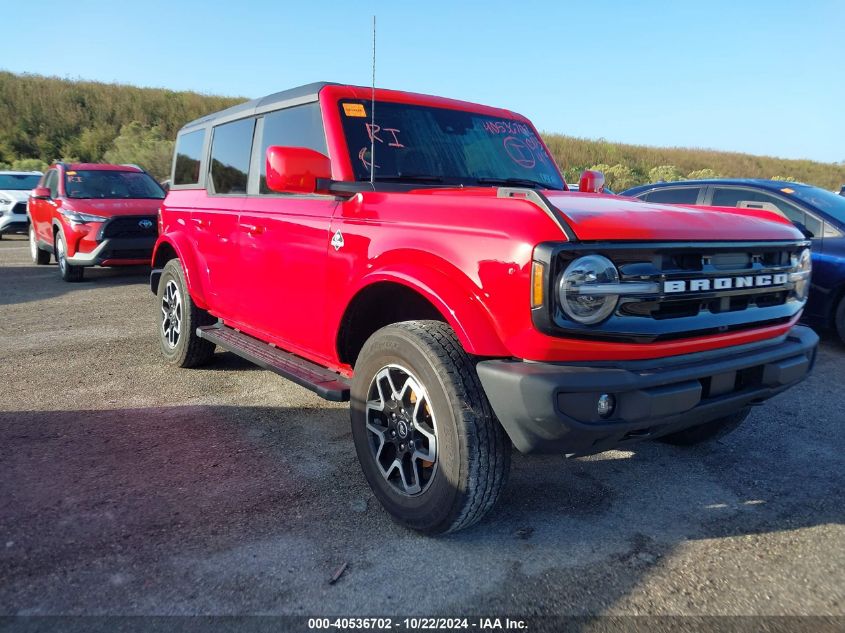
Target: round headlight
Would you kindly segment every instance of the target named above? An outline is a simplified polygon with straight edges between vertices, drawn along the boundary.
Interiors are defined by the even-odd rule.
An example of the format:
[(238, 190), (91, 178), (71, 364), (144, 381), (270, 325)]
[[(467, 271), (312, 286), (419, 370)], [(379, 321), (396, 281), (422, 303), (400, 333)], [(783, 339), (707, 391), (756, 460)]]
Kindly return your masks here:
[(559, 295), (562, 308), (568, 317), (582, 324), (595, 324), (607, 318), (614, 310), (618, 302), (619, 294), (603, 294), (600, 287), (610, 284), (619, 287), (619, 272), (610, 260), (600, 255), (588, 255), (572, 261), (564, 271), (559, 284)]
[(810, 287), (810, 278), (812, 266), (812, 262), (810, 249), (805, 248), (800, 254), (792, 256), (792, 261), (793, 271), (789, 277), (794, 283), (794, 292), (797, 298), (802, 301), (808, 298)]

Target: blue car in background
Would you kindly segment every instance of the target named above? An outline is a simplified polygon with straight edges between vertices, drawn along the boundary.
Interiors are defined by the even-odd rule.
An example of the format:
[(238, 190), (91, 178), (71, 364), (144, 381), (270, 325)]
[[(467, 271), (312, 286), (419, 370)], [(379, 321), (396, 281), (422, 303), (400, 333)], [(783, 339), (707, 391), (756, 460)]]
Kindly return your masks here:
[(845, 343), (845, 197), (817, 187), (798, 183), (758, 179), (718, 179), (653, 183), (628, 189), (619, 195), (635, 197), (653, 203), (750, 208), (768, 210), (788, 218), (811, 240), (813, 267), (810, 297), (802, 320), (815, 328), (834, 328)]

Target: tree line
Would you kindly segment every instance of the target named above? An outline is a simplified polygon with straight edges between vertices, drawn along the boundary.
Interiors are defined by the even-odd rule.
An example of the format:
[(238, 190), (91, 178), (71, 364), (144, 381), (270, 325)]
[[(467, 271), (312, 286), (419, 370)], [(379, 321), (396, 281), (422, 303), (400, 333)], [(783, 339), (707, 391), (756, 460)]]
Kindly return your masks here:
[[(0, 71), (0, 169), (43, 170), (53, 161), (134, 163), (143, 167), (161, 181), (169, 176), (175, 133), (187, 122), (238, 103), (245, 99), (86, 81), (77, 81)], [(845, 181), (845, 162), (838, 164), (786, 159), (701, 149), (648, 147), (577, 138), (546, 132), (543, 137), (568, 182), (576, 182), (584, 169), (596, 169), (605, 172), (607, 185), (616, 192), (646, 182), (725, 177), (774, 178), (805, 182), (829, 189), (838, 189)]]

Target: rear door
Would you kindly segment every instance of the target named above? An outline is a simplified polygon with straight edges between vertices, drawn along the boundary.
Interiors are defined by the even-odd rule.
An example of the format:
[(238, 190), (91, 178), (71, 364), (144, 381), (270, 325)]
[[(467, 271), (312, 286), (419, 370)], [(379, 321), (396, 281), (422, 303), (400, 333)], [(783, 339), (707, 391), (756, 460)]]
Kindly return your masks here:
[(326, 143), (318, 102), (313, 102), (265, 113), (258, 118), (249, 195), (239, 220), (240, 262), (245, 272), (242, 279), (244, 297), (241, 315), (246, 329), (252, 329), (263, 338), (289, 350), (314, 360), (331, 359), (332, 353), (325, 332), (326, 281), (327, 252), (331, 238), (329, 230), (337, 202), (333, 196), (319, 195), (277, 194), (266, 187), (266, 149), (271, 146), (303, 147), (327, 154)]
[(240, 235), (239, 215), (246, 197), (250, 157), (255, 120), (251, 117), (212, 127), (208, 167), (205, 204), (192, 210), (190, 215), (191, 233), (196, 243), (198, 252), (203, 260), (203, 267), (210, 293), (207, 299), (212, 312), (228, 322), (240, 323), (242, 316), (244, 278), (250, 274), (241, 264), (239, 239)]

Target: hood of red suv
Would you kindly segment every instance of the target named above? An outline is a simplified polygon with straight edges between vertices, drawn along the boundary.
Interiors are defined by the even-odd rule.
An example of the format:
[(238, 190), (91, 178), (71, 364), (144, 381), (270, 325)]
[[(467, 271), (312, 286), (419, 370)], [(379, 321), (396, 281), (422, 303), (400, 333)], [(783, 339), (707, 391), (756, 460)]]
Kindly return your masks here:
[(163, 202), (161, 199), (99, 199), (65, 198), (63, 206), (78, 212), (107, 217), (126, 215), (155, 215)]
[[(804, 236), (786, 218), (765, 210), (721, 207), (702, 207), (656, 204), (621, 196), (548, 190), (543, 192), (548, 199), (563, 215), (578, 239), (582, 241), (749, 241), (804, 240)], [(444, 188), (420, 189), (417, 194), (471, 197), (476, 196), (497, 196), (497, 189), (469, 187), (460, 189)], [(502, 199), (503, 208), (513, 203), (513, 199)]]
[(753, 209), (702, 207), (693, 207), (647, 203), (626, 197), (568, 192), (546, 192), (549, 201), (565, 215), (579, 240), (632, 240), (655, 241), (724, 240), (728, 241), (747, 240), (779, 240), (804, 239), (802, 234), (787, 220), (771, 212)]

